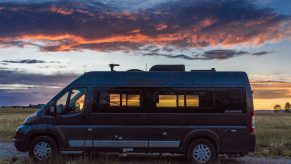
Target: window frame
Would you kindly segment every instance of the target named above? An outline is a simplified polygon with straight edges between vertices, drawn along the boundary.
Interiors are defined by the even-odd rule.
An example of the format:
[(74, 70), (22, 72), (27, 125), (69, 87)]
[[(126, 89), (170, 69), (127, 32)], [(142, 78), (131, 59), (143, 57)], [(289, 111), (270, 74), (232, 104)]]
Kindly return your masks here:
[[(222, 87), (220, 88), (215, 88), (214, 96), (215, 100), (214, 98), (215, 104), (215, 110), (217, 110), (217, 113), (247, 113), (247, 102), (246, 91), (245, 87)], [(216, 96), (217, 98), (216, 93), (216, 92), (223, 91), (227, 91), (229, 90), (239, 90), (240, 94), (240, 102), (242, 106), (241, 105), (242, 111), (243, 112), (224, 112), (227, 110), (223, 110), (219, 108), (221, 107), (216, 104), (217, 103)]]
[[(101, 89), (97, 87), (93, 87), (93, 103), (94, 101), (92, 112), (93, 114), (104, 113), (146, 113), (146, 111), (144, 105), (144, 91), (140, 89), (127, 89), (129, 88), (124, 89), (120, 88), (116, 89), (112, 88), (105, 89)], [(138, 106), (122, 106), (122, 100), (121, 98), (120, 101), (120, 106), (110, 106), (110, 94), (119, 94), (122, 99), (122, 94), (126, 94), (126, 101), (128, 96), (128, 95), (132, 94), (133, 95), (138, 95), (140, 96), (139, 101), (140, 99), (140, 105)], [(108, 94), (108, 103), (105, 105), (100, 103), (102, 91)], [(99, 109), (95, 110), (97, 109), (93, 109), (97, 107)]]
[[(152, 96), (153, 96), (153, 98), (154, 110), (151, 111), (154, 111), (156, 113), (213, 113), (213, 109), (215, 108), (215, 92), (214, 88), (175, 88), (171, 89), (159, 89), (155, 91), (154, 92)], [(187, 107), (186, 104), (187, 104), (186, 99), (186, 95), (198, 95), (200, 100), (202, 92), (209, 92), (212, 96), (212, 105), (207, 107), (203, 107), (199, 106), (198, 107), (192, 106)], [(176, 95), (176, 107), (157, 107), (157, 101), (156, 101), (159, 95)], [(179, 106), (179, 95), (183, 95), (184, 99), (184, 106)], [(164, 94), (159, 94), (162, 92)], [(200, 103), (201, 102), (199, 100), (199, 105)]]
[[(66, 101), (65, 110), (67, 110), (69, 106), (69, 104), (71, 97), (72, 90), (76, 89), (74, 90), (80, 89), (82, 88), (86, 90), (84, 101), (83, 111), (82, 109), (80, 112), (76, 113), (70, 113), (58, 114), (60, 113), (56, 114), (61, 117), (71, 116), (78, 115), (82, 113), (85, 113), (88, 104), (87, 103), (88, 91), (90, 90), (86, 87), (71, 87), (73, 88), (69, 88), (65, 90), (66, 91), (60, 93), (60, 97), (58, 94), (58, 97), (54, 99), (55, 105), (56, 105), (58, 100), (65, 94), (68, 92), (68, 95)], [(56, 106), (54, 107), (56, 108)]]

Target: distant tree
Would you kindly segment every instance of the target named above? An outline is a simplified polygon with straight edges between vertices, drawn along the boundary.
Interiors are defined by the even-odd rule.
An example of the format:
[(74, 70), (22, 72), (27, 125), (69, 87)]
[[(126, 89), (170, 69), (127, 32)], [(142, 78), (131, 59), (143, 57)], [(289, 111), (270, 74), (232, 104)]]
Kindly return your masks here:
[(281, 109), (281, 105), (277, 104), (272, 108), (275, 110), (272, 110), (276, 113), (280, 111)]
[(284, 108), (285, 110), (285, 112), (290, 112), (291, 108), (291, 104), (288, 102), (287, 101)]

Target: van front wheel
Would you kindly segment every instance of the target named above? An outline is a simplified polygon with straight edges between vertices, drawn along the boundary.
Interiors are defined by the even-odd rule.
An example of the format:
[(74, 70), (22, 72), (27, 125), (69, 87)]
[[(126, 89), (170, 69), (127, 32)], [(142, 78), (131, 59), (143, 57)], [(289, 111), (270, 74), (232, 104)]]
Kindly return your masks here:
[(217, 154), (216, 150), (214, 146), (209, 140), (205, 139), (195, 139), (190, 145), (187, 152), (187, 156), (189, 163), (194, 164), (206, 164), (215, 163), (217, 160)]
[(52, 138), (45, 136), (40, 136), (42, 137), (38, 137), (31, 142), (29, 149), (29, 157), (32, 158), (37, 161), (45, 161), (50, 159), (56, 154), (57, 150), (57, 146), (55, 142)]

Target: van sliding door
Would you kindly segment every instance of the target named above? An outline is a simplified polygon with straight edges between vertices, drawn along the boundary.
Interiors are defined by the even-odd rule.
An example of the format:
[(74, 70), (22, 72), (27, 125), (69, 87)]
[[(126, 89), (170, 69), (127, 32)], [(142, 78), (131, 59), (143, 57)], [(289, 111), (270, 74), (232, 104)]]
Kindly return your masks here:
[(145, 125), (146, 120), (148, 119), (144, 111), (145, 111), (143, 104), (143, 97), (144, 95), (142, 91), (137, 89), (94, 89), (94, 103), (92, 113), (89, 118), (92, 129), (93, 149), (103, 151), (111, 150), (115, 151), (130, 152), (142, 150), (146, 149), (148, 146), (148, 139), (149, 127)]

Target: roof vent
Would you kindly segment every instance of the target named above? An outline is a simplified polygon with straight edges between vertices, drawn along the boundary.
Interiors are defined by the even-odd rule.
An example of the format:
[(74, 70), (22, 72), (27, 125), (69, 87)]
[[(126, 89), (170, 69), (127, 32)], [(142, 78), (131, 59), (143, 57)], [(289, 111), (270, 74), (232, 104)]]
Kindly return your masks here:
[(149, 71), (178, 71), (185, 72), (185, 65), (155, 65), (151, 67)]

